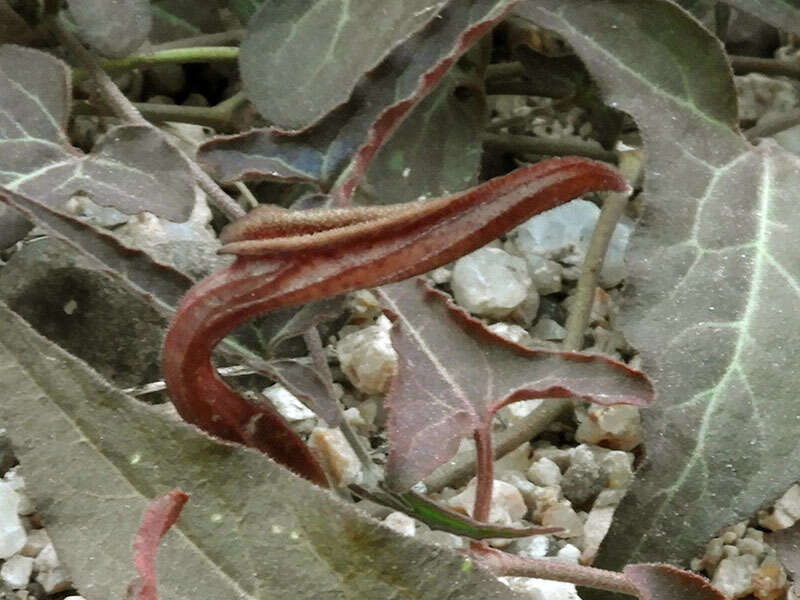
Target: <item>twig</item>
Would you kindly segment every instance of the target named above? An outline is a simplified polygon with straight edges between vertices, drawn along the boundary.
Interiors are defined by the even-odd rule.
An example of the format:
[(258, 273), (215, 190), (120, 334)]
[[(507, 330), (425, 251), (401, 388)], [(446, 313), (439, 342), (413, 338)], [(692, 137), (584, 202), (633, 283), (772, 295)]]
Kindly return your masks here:
[[(100, 61), (98, 66), (107, 71), (122, 71), (142, 67), (170, 64), (227, 62), (237, 60), (239, 52), (238, 47), (218, 46), (207, 46), (203, 47), (180, 48), (161, 50), (146, 54), (134, 55), (119, 59), (111, 59)], [(79, 67), (73, 71), (73, 79), (77, 82), (89, 76), (87, 72)]]
[(591, 567), (567, 563), (550, 559), (538, 559), (526, 558), (490, 549), (482, 549), (473, 547), (471, 554), (473, 560), (486, 568), (497, 576), (506, 576), (529, 577), (568, 582), (576, 585), (639, 597), (638, 592), (636, 588), (624, 574)]
[(525, 67), (520, 62), (514, 61), (510, 62), (492, 63), (487, 66), (485, 77), (485, 81), (487, 84), (496, 82), (502, 80), (507, 80), (525, 77), (526, 71)]
[(754, 141), (759, 138), (768, 137), (790, 128), (800, 125), (800, 109), (795, 109), (762, 120), (754, 126), (744, 132), (745, 137), (750, 141)]
[(601, 271), (611, 238), (618, 222), (626, 207), (629, 193), (607, 193), (598, 219), (593, 231), (574, 296), (575, 300), (566, 322), (566, 335), (563, 345), (565, 350), (578, 351), (582, 349), (584, 332), (589, 320)]
[(574, 139), (551, 139), (522, 135), (486, 133), (483, 137), (483, 142), (485, 147), (493, 150), (518, 154), (532, 154), (557, 156), (572, 155), (583, 156), (615, 164), (617, 158), (614, 152), (603, 149), (599, 143)]
[(776, 76), (785, 76), (795, 78), (800, 78), (800, 63), (792, 61), (744, 56), (731, 55), (729, 56), (734, 73), (740, 75), (755, 72)]
[[(161, 380), (140, 386), (127, 388), (122, 390), (126, 395), (137, 396), (145, 395), (166, 389), (165, 381)], [(217, 370), (220, 375), (234, 377), (257, 374), (260, 372), (248, 366), (238, 365), (236, 366), (218, 368)]]
[[(556, 399), (546, 399), (523, 420), (510, 428), (495, 435), (493, 447), (493, 455), (496, 461), (541, 433), (555, 420), (572, 407), (572, 403), (566, 400)], [(427, 491), (432, 493), (440, 491), (445, 487), (458, 487), (464, 485), (476, 472), (475, 454), (471, 452), (461, 452), (424, 481)]]
[[(50, 18), (49, 26), (56, 37), (83, 65), (91, 75), (97, 84), (97, 90), (103, 100), (118, 118), (136, 125), (151, 127), (162, 135), (163, 133), (147, 121), (136, 108), (124, 95), (114, 83), (106, 72), (102, 70), (94, 57), (69, 30), (61, 26), (57, 16)], [(200, 186), (208, 195), (211, 200), (229, 219), (234, 220), (244, 215), (244, 210), (214, 182), (212, 178), (200, 168), (196, 162), (182, 153), (188, 162), (193, 175)]]
[[(240, 93), (212, 107), (183, 106), (179, 105), (151, 103), (132, 103), (138, 112), (150, 122), (183, 122), (211, 127), (219, 131), (226, 131), (231, 129), (231, 118), (236, 109), (248, 99)], [(85, 101), (74, 101), (73, 106), (73, 114), (108, 116), (115, 116), (115, 112), (108, 106), (95, 104)]]

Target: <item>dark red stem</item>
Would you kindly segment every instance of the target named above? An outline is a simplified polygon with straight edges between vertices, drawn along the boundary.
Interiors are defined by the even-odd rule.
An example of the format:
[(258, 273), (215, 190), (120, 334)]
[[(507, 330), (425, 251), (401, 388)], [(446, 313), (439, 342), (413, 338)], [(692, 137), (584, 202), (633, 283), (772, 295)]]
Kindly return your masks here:
[(480, 522), (488, 522), (490, 513), (493, 490), (494, 472), (494, 462), (490, 426), (475, 430), (474, 437), (476, 448), (476, 491), (473, 518)]
[[(173, 401), (182, 417), (213, 435), (260, 449), (277, 461), (319, 485), (326, 485), (325, 474), (310, 450), (273, 409), (248, 403), (220, 379), (212, 362), (212, 349), (233, 329), (262, 313), (354, 290), (406, 279), (447, 263), (486, 244), (528, 218), (586, 192), (601, 189), (624, 191), (627, 187), (620, 175), (607, 165), (579, 158), (560, 158), (538, 163), (459, 194), (386, 212), (387, 216), (363, 223), (362, 212), (355, 212), (351, 223), (340, 215), (329, 224), (317, 226), (316, 233), (295, 235), (291, 226), (286, 236), (276, 236), (272, 230), (267, 239), (236, 239), (222, 249), (238, 255), (234, 263), (196, 284), (181, 302), (165, 341), (163, 363), (165, 381)], [(253, 231), (263, 230), (262, 223), (254, 223)]]

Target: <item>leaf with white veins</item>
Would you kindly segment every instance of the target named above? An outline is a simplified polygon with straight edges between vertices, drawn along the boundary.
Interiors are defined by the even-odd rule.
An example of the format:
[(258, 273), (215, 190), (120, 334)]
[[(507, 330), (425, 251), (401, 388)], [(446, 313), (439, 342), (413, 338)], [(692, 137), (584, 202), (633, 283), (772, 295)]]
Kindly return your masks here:
[(772, 145), (750, 146), (737, 130), (735, 90), (721, 43), (673, 4), (658, 0), (643, 3), (612, 0), (588, 3), (577, 0), (538, 0), (521, 8), (530, 19), (563, 35), (581, 57), (602, 88), (607, 102), (630, 113), (640, 125), (647, 153), (645, 177), (645, 213), (628, 250), (629, 273), (623, 328), (632, 344), (641, 351), (645, 371), (652, 377), (660, 398), (657, 405), (643, 413), (646, 455), (633, 486), (619, 507), (596, 564), (613, 570), (639, 560), (687, 563), (722, 527), (746, 518), (784, 492), (800, 475), (800, 443), (798, 439), (797, 367), (800, 355), (800, 248), (795, 238), (800, 226), (796, 192), (800, 187), (800, 159)]
[(158, 559), (160, 600), (184, 600), (188, 598), (234, 600), (383, 598), (520, 600), (519, 596), (479, 569), (463, 569), (464, 557), (395, 533), (324, 491), (296, 477), (257, 452), (211, 440), (192, 427), (163, 416), (163, 411), (140, 403), (113, 389), (84, 364), (32, 331), (19, 317), (0, 304), (0, 384), (7, 392), (0, 406), (0, 418), (10, 437), (26, 479), (26, 489), (35, 500), (62, 561), (69, 567), (74, 583), (85, 597), (110, 600), (123, 597), (126, 585), (135, 577), (132, 543), (150, 499), (177, 487), (192, 495), (179, 520), (163, 540)]

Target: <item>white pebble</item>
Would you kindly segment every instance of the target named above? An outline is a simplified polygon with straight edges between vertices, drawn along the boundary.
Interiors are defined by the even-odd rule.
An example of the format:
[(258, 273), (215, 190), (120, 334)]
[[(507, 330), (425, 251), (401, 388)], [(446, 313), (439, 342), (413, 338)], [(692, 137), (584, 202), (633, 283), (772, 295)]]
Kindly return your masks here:
[(503, 322), (499, 322), (488, 326), (489, 330), (499, 336), (512, 342), (525, 346), (530, 346), (533, 341), (529, 333), (523, 328), (518, 325)]
[(530, 481), (537, 485), (544, 486), (559, 486), (562, 476), (562, 474), (557, 464), (548, 458), (544, 457), (531, 464), (527, 472), (527, 476)]
[(0, 569), (0, 577), (6, 584), (15, 589), (23, 588), (28, 585), (33, 570), (34, 562), (32, 558), (19, 555), (14, 555), (5, 561)]
[(311, 410), (281, 384), (275, 384), (265, 389), (261, 392), (272, 404), (275, 408), (289, 423), (293, 424), (298, 431), (305, 432), (310, 431), (316, 423), (316, 414)]
[(758, 561), (754, 556), (747, 554), (722, 559), (715, 570), (711, 583), (730, 598), (739, 598), (749, 595), (753, 590), (752, 578), (758, 569)]
[(340, 430), (321, 427), (316, 427), (311, 433), (308, 444), (317, 454), (328, 468), (328, 472), (332, 477), (335, 486), (344, 486), (361, 483), (362, 474), (360, 461)]
[[(510, 525), (521, 520), (528, 510), (522, 495), (516, 487), (503, 481), (495, 480), (493, 486), (489, 522), (504, 525)], [(448, 500), (448, 505), (453, 508), (472, 516), (474, 507), (477, 483), (476, 478), (473, 478), (462, 492)]]
[(546, 318), (541, 318), (536, 324), (532, 330), (532, 335), (536, 338), (542, 340), (560, 341), (566, 337), (566, 329), (552, 319)]
[(525, 261), (521, 258), (509, 254), (502, 249), (484, 247), (458, 260), (455, 264), (452, 275), (451, 285), (456, 301), (467, 310), (477, 315), (500, 319), (508, 315), (526, 299), (531, 287), (531, 281)]
[(42, 585), (44, 589), (48, 594), (58, 592), (67, 589), (71, 586), (71, 580), (67, 571), (60, 563), (54, 548), (52, 544), (48, 544), (37, 556), (34, 560), (35, 568), (38, 573), (35, 580)]
[(543, 526), (548, 527), (561, 527), (564, 531), (555, 535), (559, 537), (569, 538), (583, 536), (583, 521), (568, 503), (558, 503), (546, 509), (542, 514), (541, 521)]
[(0, 482), (0, 559), (5, 559), (17, 553), (24, 547), (27, 537), (24, 526), (18, 514), (19, 497), (8, 482)]
[(338, 342), (336, 349), (342, 370), (354, 386), (363, 392), (370, 394), (376, 394), (385, 392), (397, 370), (397, 354), (392, 346), (389, 332), (391, 325), (387, 318), (381, 315), (375, 324), (345, 336)]
[(395, 511), (388, 515), (383, 521), (384, 525), (402, 535), (410, 537), (414, 536), (415, 532), (415, 522), (413, 518), (399, 511)]
[(26, 542), (20, 552), (23, 556), (32, 557), (36, 557), (51, 541), (45, 529), (34, 529), (28, 533)]
[(575, 439), (580, 442), (598, 445), (619, 450), (631, 450), (640, 444), (643, 438), (638, 407), (626, 405), (607, 406), (591, 405), (587, 412), (587, 417), (581, 421), (575, 435)]

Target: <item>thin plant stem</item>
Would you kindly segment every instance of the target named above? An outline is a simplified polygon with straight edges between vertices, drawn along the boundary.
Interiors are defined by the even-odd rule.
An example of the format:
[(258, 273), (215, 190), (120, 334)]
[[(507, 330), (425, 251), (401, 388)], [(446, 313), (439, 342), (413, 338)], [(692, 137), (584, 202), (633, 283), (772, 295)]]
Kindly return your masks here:
[[(124, 95), (114, 83), (108, 74), (101, 68), (94, 57), (69, 30), (61, 26), (57, 16), (50, 19), (50, 27), (56, 37), (81, 63), (97, 84), (97, 90), (100, 96), (117, 117), (132, 124), (150, 127), (161, 135), (161, 131), (146, 120), (137, 109)], [(213, 180), (196, 162), (182, 153), (188, 162), (190, 169), (198, 184), (208, 195), (214, 205), (222, 211), (229, 219), (234, 220), (244, 215), (244, 210), (226, 193)]]
[[(179, 122), (195, 124), (214, 128), (219, 131), (226, 131), (231, 129), (231, 122), (232, 116), (236, 109), (248, 100), (241, 92), (212, 107), (183, 106), (170, 104), (148, 103), (132, 103), (142, 116), (150, 122)], [(74, 101), (73, 106), (73, 114), (86, 115), (115, 116), (115, 112), (110, 108), (104, 105), (93, 104), (86, 101)]]
[(600, 274), (611, 239), (617, 224), (627, 205), (628, 193), (607, 193), (598, 220), (594, 228), (575, 293), (575, 301), (566, 322), (566, 336), (563, 344), (564, 350), (579, 351), (583, 346), (584, 331), (588, 325)]
[(471, 555), (474, 561), (486, 568), (497, 576), (510, 576), (538, 578), (566, 582), (581, 586), (639, 597), (637, 589), (633, 584), (624, 574), (591, 567), (567, 563), (555, 560), (526, 558), (491, 549), (475, 547), (473, 545)]
[(758, 124), (744, 131), (745, 136), (748, 140), (754, 141), (760, 138), (772, 136), (780, 132), (791, 128), (800, 125), (800, 109), (796, 109), (761, 120)]
[[(222, 46), (207, 46), (203, 47), (178, 48), (161, 50), (146, 54), (132, 55), (124, 58), (99, 61), (100, 68), (107, 71), (121, 71), (144, 67), (156, 66), (166, 64), (229, 62), (237, 60), (239, 53), (238, 47)], [(84, 70), (80, 68), (73, 70), (73, 78), (75, 82), (79, 82), (90, 75)]]
[(260, 204), (256, 198), (248, 187), (244, 182), (235, 182), (234, 185), (240, 193), (243, 199), (244, 198), (251, 209), (256, 207)]
[(555, 156), (574, 155), (582, 156), (615, 164), (617, 158), (614, 152), (603, 149), (599, 143), (574, 139), (552, 139), (522, 135), (487, 133), (483, 135), (483, 145), (490, 150), (520, 154), (531, 154)]
[(246, 31), (244, 28), (240, 28), (216, 33), (204, 34), (158, 44), (152, 46), (151, 50), (154, 52), (171, 49), (207, 46), (225, 46), (238, 44), (246, 37)]
[(741, 75), (753, 72), (758, 72), (766, 75), (791, 77), (796, 79), (800, 78), (800, 64), (790, 61), (776, 59), (731, 55), (729, 57), (733, 71), (736, 75)]
[(489, 518), (493, 490), (494, 470), (493, 454), (490, 425), (476, 430), (474, 436), (476, 451), (477, 476), (473, 517), (476, 521), (488, 522)]

